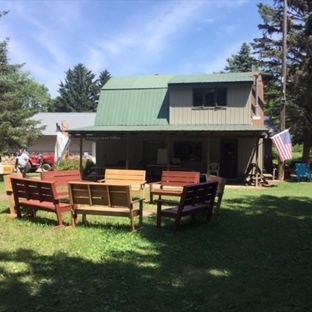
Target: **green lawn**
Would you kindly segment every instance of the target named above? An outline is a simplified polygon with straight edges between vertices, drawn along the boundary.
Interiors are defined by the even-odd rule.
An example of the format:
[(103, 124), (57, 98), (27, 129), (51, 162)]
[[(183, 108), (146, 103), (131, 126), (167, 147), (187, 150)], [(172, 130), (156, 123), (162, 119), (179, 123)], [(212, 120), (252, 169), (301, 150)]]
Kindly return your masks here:
[[(37, 220), (11, 220), (7, 217), (8, 207), (6, 200), (0, 203), (0, 311), (181, 311), (311, 311), (312, 295), (312, 214), (311, 195), (312, 183), (278, 183), (273, 187), (253, 188), (227, 188), (222, 205), (222, 218), (208, 223), (199, 219), (193, 220), (185, 218), (178, 233), (172, 233), (173, 224), (171, 220), (166, 220), (162, 231), (157, 230), (155, 216), (144, 217), (144, 229), (130, 234), (130, 222), (127, 218), (97, 217), (91, 218), (88, 226), (79, 225), (74, 229), (53, 231), (52, 227), (57, 224), (55, 215), (39, 211)], [(146, 204), (144, 209), (156, 212), (156, 207)], [(4, 189), (1, 181), (0, 190)]]

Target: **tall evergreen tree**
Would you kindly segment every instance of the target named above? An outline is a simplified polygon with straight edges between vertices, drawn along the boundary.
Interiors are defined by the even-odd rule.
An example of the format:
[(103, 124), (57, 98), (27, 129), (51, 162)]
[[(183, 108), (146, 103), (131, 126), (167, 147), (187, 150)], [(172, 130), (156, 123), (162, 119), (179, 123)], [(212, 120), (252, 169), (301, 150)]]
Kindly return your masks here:
[(226, 60), (228, 64), (229, 65), (225, 66), (225, 70), (231, 72), (249, 72), (253, 71), (254, 66), (256, 66), (256, 60), (255, 58), (251, 56), (251, 48), (249, 44), (245, 43), (243, 43), (239, 52), (235, 55), (232, 54), (232, 56)]
[(102, 71), (101, 71), (99, 75), (98, 81), (98, 85), (101, 89), (104, 86), (111, 77), (111, 74), (106, 70)]
[(42, 134), (43, 126), (40, 126), (41, 123), (31, 118), (44, 107), (49, 98), (45, 87), (36, 83), (33, 79), (29, 78), (29, 73), (21, 71), (22, 65), (13, 65), (9, 63), (8, 56), (8, 38), (0, 42), (0, 154), (5, 154), (10, 153), (20, 147), (27, 147), (32, 145)]
[[(298, 142), (303, 141), (304, 145), (303, 160), (308, 163), (312, 136), (312, 108), (311, 79), (312, 75), (311, 68), (311, 26), (312, 0), (295, 0), (293, 1), (288, 1), (287, 58), (287, 79), (286, 83), (287, 97), (286, 115), (287, 117), (287, 127), (292, 126), (292, 132), (296, 134), (296, 139)], [(258, 4), (258, 10), (264, 22), (258, 26), (262, 33), (262, 37), (254, 39), (252, 45), (255, 52), (258, 56), (264, 75), (266, 90), (266, 99), (271, 99), (274, 106), (271, 111), (278, 117), (280, 109), (282, 66), (282, 43), (283, 21), (283, 0), (275, 0), (272, 6), (262, 4)], [(272, 93), (268, 93), (269, 89)]]
[(92, 71), (87, 69), (83, 64), (80, 63), (73, 68), (74, 69), (69, 69), (66, 73), (65, 83), (61, 82), (59, 86), (60, 86), (58, 91), (60, 95), (56, 98), (52, 106), (51, 110), (58, 112), (96, 112), (96, 103), (98, 91), (98, 87), (96, 83), (95, 76)]

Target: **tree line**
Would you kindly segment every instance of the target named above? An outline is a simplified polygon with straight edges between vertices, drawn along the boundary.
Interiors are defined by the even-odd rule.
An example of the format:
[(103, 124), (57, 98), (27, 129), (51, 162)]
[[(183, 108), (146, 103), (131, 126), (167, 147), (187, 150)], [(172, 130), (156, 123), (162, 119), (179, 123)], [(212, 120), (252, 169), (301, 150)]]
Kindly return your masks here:
[[(0, 136), (1, 152), (24, 141), (29, 145), (36, 140), (42, 130), (36, 123), (28, 118), (39, 112), (96, 112), (101, 87), (108, 81), (111, 76), (107, 70), (102, 71), (97, 79), (95, 74), (80, 63), (71, 69), (67, 69), (65, 80), (60, 82), (58, 91), (59, 95), (55, 99), (51, 99), (45, 86), (39, 84), (29, 77), (29, 73), (22, 71), (22, 65), (10, 65), (7, 56), (8, 40), (0, 41)], [(288, 0), (287, 25), (287, 75), (286, 88), (287, 92), (286, 115), (286, 128), (290, 127), (296, 143), (303, 143), (303, 161), (308, 164), (312, 138), (312, 21), (312, 0)], [(274, 0), (273, 5), (267, 5), (262, 3), (256, 4), (262, 21), (258, 26), (262, 36), (249, 43), (243, 43), (239, 52), (226, 60), (227, 64), (223, 70), (227, 72), (241, 72), (260, 71), (263, 77), (265, 92), (265, 114), (272, 117), (278, 125), (281, 102), (282, 52), (283, 17), (283, 0)], [(0, 17), (8, 13), (0, 12)]]

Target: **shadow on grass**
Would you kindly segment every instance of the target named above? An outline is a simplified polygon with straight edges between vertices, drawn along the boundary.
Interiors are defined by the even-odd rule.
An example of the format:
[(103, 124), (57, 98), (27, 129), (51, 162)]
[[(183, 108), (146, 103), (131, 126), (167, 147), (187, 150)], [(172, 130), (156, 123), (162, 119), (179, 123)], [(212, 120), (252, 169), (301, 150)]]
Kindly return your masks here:
[[(39, 253), (34, 249), (20, 249), (12, 253), (0, 252), (0, 290), (1, 296), (0, 311), (193, 311), (309, 311), (311, 304), (311, 264), (312, 210), (310, 198), (277, 197), (265, 195), (254, 198), (246, 197), (224, 202), (222, 221), (206, 223), (202, 220), (192, 220), (185, 218), (178, 233), (172, 233), (173, 221), (164, 219), (162, 232), (156, 229), (155, 217), (145, 218), (143, 230), (132, 235), (133, 239), (133, 248), (124, 250), (108, 250), (96, 241), (97, 248), (103, 248), (99, 258), (91, 260), (61, 252), (49, 257)], [(100, 236), (108, 233), (106, 221), (102, 226), (94, 225)], [(85, 248), (81, 240), (81, 249)]]

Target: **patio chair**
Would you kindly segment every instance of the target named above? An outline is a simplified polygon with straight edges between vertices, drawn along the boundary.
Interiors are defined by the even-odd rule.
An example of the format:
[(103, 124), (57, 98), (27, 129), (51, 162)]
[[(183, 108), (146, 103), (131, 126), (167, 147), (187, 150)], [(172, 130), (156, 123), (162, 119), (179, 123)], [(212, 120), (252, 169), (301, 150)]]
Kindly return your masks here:
[(212, 174), (218, 176), (219, 176), (219, 164), (215, 162), (211, 162), (213, 163), (210, 163), (208, 167), (209, 167), (209, 175)]
[(297, 182), (300, 182), (302, 178), (303, 179), (307, 179), (305, 180), (312, 182), (312, 175), (308, 169), (305, 163), (296, 163), (296, 168)]

